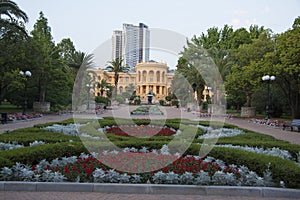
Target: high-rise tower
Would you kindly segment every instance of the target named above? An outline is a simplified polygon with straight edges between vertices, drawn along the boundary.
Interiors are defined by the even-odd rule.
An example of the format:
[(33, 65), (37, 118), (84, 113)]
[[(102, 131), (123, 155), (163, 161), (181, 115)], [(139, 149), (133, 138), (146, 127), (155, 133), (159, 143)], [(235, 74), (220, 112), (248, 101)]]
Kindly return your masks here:
[[(113, 34), (113, 54), (112, 59), (118, 58), (122, 58), (124, 60), (124, 64), (133, 67), (138, 63), (143, 62), (147, 62), (149, 61), (150, 47), (150, 32), (147, 25), (140, 23), (139, 26), (134, 25), (130, 24), (123, 24), (123, 30), (121, 31), (114, 31)], [(122, 42), (119, 41), (121, 40)], [(122, 55), (121, 57), (119, 56)]]

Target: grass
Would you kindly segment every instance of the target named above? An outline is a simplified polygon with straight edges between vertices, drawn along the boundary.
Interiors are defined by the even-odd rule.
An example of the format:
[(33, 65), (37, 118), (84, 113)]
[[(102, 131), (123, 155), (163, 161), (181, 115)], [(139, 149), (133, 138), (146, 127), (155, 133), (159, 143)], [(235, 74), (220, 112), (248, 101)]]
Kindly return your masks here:
[[(0, 107), (0, 112), (15, 113), (19, 113), (23, 112), (23, 107), (14, 105), (8, 102), (1, 102)], [(28, 109), (26, 110), (28, 113), (32, 113), (33, 111), (32, 109)]]

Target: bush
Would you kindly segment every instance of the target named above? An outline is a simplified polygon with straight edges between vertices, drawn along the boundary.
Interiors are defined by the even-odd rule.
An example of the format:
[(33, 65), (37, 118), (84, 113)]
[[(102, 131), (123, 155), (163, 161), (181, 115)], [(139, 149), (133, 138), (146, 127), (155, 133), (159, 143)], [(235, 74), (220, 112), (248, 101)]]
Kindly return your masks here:
[(77, 141), (81, 140), (77, 137), (64, 135), (60, 133), (56, 133), (37, 128), (26, 128), (24, 129), (19, 129), (11, 132), (7, 132), (0, 135), (0, 142), (2, 142), (7, 143), (16, 141), (19, 144), (24, 144), (22, 145), (28, 146), (30, 142), (38, 141), (42, 141), (46, 143), (69, 142), (70, 140)]
[(270, 162), (271, 165), (270, 168), (273, 178), (276, 183), (279, 183), (280, 181), (284, 181), (287, 187), (296, 188), (300, 188), (300, 168), (294, 162), (276, 157), (272, 156), (262, 155), (250, 152), (240, 150), (224, 148), (215, 147), (208, 155), (215, 158), (220, 159), (227, 163), (232, 163), (238, 165), (245, 165), (251, 170), (256, 171), (254, 172), (258, 173), (261, 177), (267, 168)]
[(0, 170), (4, 167), (8, 167), (6, 166), (10, 167), (14, 165), (14, 163), (7, 159), (2, 157), (0, 157)]
[(162, 99), (160, 99), (159, 102), (160, 105), (163, 106), (166, 104), (164, 100)]
[(109, 106), (111, 102), (110, 99), (102, 96), (96, 96), (95, 101), (95, 102), (100, 104), (101, 103), (105, 104), (107, 106), (108, 104)]
[[(41, 160), (45, 159), (49, 161), (54, 159), (59, 158), (66, 156), (71, 156), (75, 155), (79, 156), (82, 152), (87, 153), (89, 153), (88, 152), (82, 143), (76, 142), (65, 142), (61, 143), (53, 144), (48, 144), (37, 146), (31, 147), (27, 147), (20, 149), (15, 149), (8, 151), (4, 151), (0, 152), (0, 158), (9, 160), (12, 163), (7, 163), (9, 164), (19, 162), (23, 164), (27, 164), (32, 165), (39, 163)], [(1, 166), (8, 166), (6, 165), (5, 165), (1, 163)]]

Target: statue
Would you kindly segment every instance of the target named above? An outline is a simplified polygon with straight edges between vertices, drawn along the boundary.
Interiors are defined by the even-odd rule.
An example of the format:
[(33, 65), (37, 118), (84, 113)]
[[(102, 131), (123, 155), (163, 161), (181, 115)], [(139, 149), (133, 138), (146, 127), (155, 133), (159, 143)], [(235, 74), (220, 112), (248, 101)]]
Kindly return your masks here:
[(150, 85), (149, 89), (149, 93), (147, 95), (148, 100), (148, 104), (152, 104), (153, 97), (155, 96), (153, 92), (152, 93), (152, 88)]

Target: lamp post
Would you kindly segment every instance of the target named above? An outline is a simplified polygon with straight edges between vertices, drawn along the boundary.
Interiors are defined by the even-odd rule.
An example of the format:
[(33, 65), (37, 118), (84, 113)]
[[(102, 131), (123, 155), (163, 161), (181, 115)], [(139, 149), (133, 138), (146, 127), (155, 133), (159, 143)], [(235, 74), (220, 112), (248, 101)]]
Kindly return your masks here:
[(206, 99), (207, 103), (210, 103), (210, 91), (213, 89), (211, 87), (207, 86), (206, 87)]
[(32, 75), (30, 71), (24, 71), (26, 72), (20, 71), (19, 74), (24, 77), (25, 83), (24, 94), (24, 98), (23, 111), (23, 115), (25, 115), (27, 110), (27, 78), (31, 77), (31, 75)]
[(87, 110), (89, 110), (90, 104), (90, 91), (93, 86), (92, 84), (86, 84), (87, 89), (88, 97)]
[(262, 77), (262, 80), (267, 82), (267, 96), (268, 94), (267, 99), (268, 97), (266, 108), (266, 118), (267, 120), (270, 119), (270, 82), (275, 80), (277, 78), (274, 76), (266, 75)]

